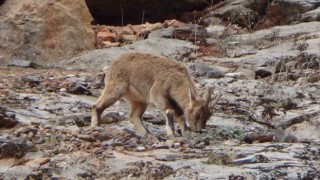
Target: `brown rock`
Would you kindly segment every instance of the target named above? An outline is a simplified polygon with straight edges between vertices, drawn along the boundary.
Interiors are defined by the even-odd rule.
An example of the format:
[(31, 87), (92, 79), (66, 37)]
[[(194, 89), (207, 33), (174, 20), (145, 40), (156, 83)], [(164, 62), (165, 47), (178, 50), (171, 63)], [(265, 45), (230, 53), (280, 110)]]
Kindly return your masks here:
[(175, 19), (171, 19), (173, 20), (166, 20), (163, 24), (164, 27), (174, 26), (175, 27), (179, 27), (184, 25), (185, 23), (179, 21)]
[(311, 75), (307, 77), (307, 81), (311, 83), (315, 83), (319, 81), (320, 81), (320, 75), (318, 74), (315, 74)]
[(128, 26), (126, 26), (117, 31), (117, 33), (119, 36), (130, 35), (134, 35), (134, 31)]
[(92, 136), (83, 134), (78, 134), (77, 137), (82, 140), (91, 142), (95, 142), (95, 140)]
[(255, 133), (252, 133), (245, 135), (245, 137), (241, 140), (247, 143), (252, 144), (254, 142), (264, 143), (265, 142), (272, 142), (273, 140), (273, 134), (268, 133), (268, 134)]
[(105, 31), (101, 32), (98, 32), (97, 34), (97, 38), (103, 41), (115, 42), (117, 38), (117, 35), (116, 34), (109, 31)]
[(162, 23), (157, 23), (153, 24), (147, 23), (145, 25), (145, 31), (149, 32), (154, 31), (160, 29), (164, 28), (163, 27)]
[(35, 128), (27, 127), (23, 127), (18, 129), (13, 133), (18, 137), (21, 136), (23, 134), (30, 134), (29, 137), (31, 136), (32, 137), (37, 134), (37, 129)]
[(124, 41), (136, 41), (140, 39), (140, 37), (136, 35), (123, 35), (122, 37)]
[(139, 35), (144, 31), (145, 27), (142, 26), (144, 25), (128, 25), (134, 32), (135, 34)]
[(18, 122), (14, 119), (8, 118), (2, 118), (0, 114), (0, 128), (4, 127), (5, 128), (9, 128), (14, 127), (17, 123)]
[(0, 7), (0, 37), (1, 41), (0, 46), (4, 53), (4, 60), (9, 61), (10, 57), (20, 57), (26, 60), (31, 60), (34, 62), (38, 62), (46, 60), (69, 57), (86, 50), (94, 49), (94, 33), (91, 27), (92, 18), (84, 0), (75, 0), (71, 1), (67, 0), (54, 1), (48, 0), (39, 1), (21, 0), (11, 0), (9, 1), (5, 1)]
[(50, 162), (50, 158), (40, 158), (38, 159), (34, 159), (29, 161), (24, 165), (31, 166), (32, 166), (36, 164), (42, 165), (47, 163)]

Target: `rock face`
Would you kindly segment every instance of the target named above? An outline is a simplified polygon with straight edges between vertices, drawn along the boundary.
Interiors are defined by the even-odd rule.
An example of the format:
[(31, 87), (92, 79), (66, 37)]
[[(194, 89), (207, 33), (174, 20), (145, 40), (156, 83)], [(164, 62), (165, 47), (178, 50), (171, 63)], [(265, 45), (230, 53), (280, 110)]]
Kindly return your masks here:
[(200, 10), (206, 7), (208, 4), (207, 0), (199, 0), (195, 1), (187, 0), (177, 0), (173, 1), (167, 0), (140, 0), (120, 1), (114, 0), (110, 1), (98, 0), (85, 0), (92, 15), (98, 23), (107, 24), (119, 25), (134, 24), (140, 24), (142, 21), (147, 22), (161, 22), (167, 19), (178, 18), (184, 11)]
[(223, 6), (219, 8), (213, 10), (205, 21), (210, 21), (209, 19), (213, 17), (218, 17), (229, 23), (236, 24), (246, 28), (251, 31), (253, 29), (263, 29), (272, 27), (278, 25), (287, 25), (292, 23), (296, 23), (302, 21), (307, 22), (312, 21), (316, 21), (319, 17), (319, 10), (314, 10), (320, 6), (320, 2), (316, 0), (307, 1), (303, 0), (276, 0), (272, 1), (264, 0), (259, 1), (253, 0), (235, 0), (233, 1), (225, 1)]
[(80, 0), (69, 1), (67, 0), (56, 1), (46, 0), (6, 0), (0, 7), (0, 42), (0, 57), (7, 61), (13, 58), (19, 58), (38, 62), (53, 61), (59, 58), (69, 57), (85, 50), (91, 50), (94, 46), (94, 33), (90, 24), (92, 18), (84, 1)]

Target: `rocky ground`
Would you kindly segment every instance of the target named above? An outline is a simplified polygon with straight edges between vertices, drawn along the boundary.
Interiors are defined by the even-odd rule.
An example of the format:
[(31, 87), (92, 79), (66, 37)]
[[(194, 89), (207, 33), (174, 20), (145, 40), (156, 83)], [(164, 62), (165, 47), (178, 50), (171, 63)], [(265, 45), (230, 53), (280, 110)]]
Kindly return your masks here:
[[(94, 27), (96, 38), (96, 49), (65, 60), (42, 64), (37, 61), (23, 61), (18, 58), (0, 67), (0, 179), (320, 179), (320, 33), (319, 10), (320, 4), (315, 1), (281, 1), (293, 10), (285, 13), (277, 6), (278, 1), (274, 0), (265, 12), (260, 9), (267, 5), (263, 3), (258, 6), (253, 6), (251, 1), (239, 0), (237, 1), (218, 4), (193, 15), (200, 17), (196, 24), (183, 23), (176, 20), (169, 20), (163, 23), (146, 23), (139, 25), (121, 27), (100, 25)], [(143, 117), (145, 126), (159, 138), (160, 143), (147, 141), (136, 133), (132, 124), (127, 119), (129, 111), (128, 104), (121, 100), (105, 111), (102, 126), (98, 128), (90, 128), (91, 107), (102, 92), (104, 73), (114, 57), (119, 54), (132, 51), (143, 51), (165, 56), (185, 63), (193, 79), (200, 95), (207, 86), (213, 86), (223, 94), (214, 109), (214, 113), (208, 122), (206, 131), (201, 134), (192, 133), (186, 137), (179, 137), (173, 140), (167, 139), (165, 129), (165, 120), (161, 112), (154, 107), (149, 107)], [(255, 28), (246, 22), (248, 17), (255, 19)], [(295, 17), (294, 9), (301, 11), (301, 16)], [(245, 12), (246, 16), (240, 16), (239, 12)]]

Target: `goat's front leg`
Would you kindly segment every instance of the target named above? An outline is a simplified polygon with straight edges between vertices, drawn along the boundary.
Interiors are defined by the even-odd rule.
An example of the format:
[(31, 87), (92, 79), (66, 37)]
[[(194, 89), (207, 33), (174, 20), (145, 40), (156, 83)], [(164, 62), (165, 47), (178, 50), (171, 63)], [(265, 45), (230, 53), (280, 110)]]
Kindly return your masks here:
[(190, 129), (187, 127), (185, 117), (183, 115), (177, 116), (177, 114), (175, 118), (178, 124), (179, 124), (179, 128), (181, 131), (181, 135), (183, 136), (187, 134), (189, 131), (190, 133)]
[(169, 109), (165, 110), (166, 123), (166, 127), (167, 135), (170, 139), (173, 139), (175, 137), (175, 133), (174, 122), (175, 113), (173, 109)]

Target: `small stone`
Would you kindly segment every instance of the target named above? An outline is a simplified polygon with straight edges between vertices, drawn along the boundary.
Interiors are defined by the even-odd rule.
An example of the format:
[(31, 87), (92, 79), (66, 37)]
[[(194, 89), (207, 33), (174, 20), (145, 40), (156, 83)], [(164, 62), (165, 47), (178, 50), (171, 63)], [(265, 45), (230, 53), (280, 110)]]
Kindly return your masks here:
[(173, 146), (175, 148), (180, 148), (181, 146), (182, 145), (178, 142), (179, 143), (174, 143)]
[(226, 72), (225, 77), (240, 78), (245, 76), (241, 73), (238, 72), (234, 73), (227, 73)]
[(195, 70), (197, 74), (197, 75), (202, 76), (206, 75), (206, 73), (210, 71), (214, 71), (214, 69), (210, 67), (210, 66), (203, 62), (197, 60), (195, 63)]
[(206, 77), (209, 78), (221, 78), (225, 76), (226, 75), (222, 72), (216, 69), (214, 70), (209, 71), (206, 73)]
[(226, 165), (231, 163), (232, 162), (229, 156), (228, 155), (228, 154), (212, 152), (211, 154), (210, 152), (208, 159), (205, 163), (209, 164), (222, 165)]
[(109, 132), (103, 132), (99, 133), (93, 133), (93, 138), (96, 140), (102, 141), (106, 141), (111, 139), (115, 136), (111, 133)]
[(79, 83), (73, 83), (73, 84), (70, 88), (69, 86), (68, 92), (74, 94), (89, 94), (90, 92), (87, 87), (86, 87), (83, 85)]
[(58, 91), (63, 92), (67, 92), (67, 89), (66, 88), (62, 88)]
[(0, 89), (4, 89), (6, 86), (4, 83), (0, 83)]
[(90, 135), (78, 134), (77, 137), (82, 140), (91, 142), (95, 142), (95, 139), (91, 136)]
[(98, 32), (97, 34), (97, 38), (98, 38), (103, 41), (114, 42), (115, 42), (115, 41), (117, 37), (117, 36), (116, 34), (109, 31), (105, 31), (103, 32)]
[(178, 156), (175, 154), (159, 154), (161, 155), (156, 155), (155, 159), (161, 161), (174, 161), (178, 159)]
[(100, 97), (102, 93), (103, 92), (99, 89), (90, 89), (90, 92), (92, 96), (96, 97)]
[(41, 165), (48, 163), (50, 160), (50, 158), (38, 158), (40, 159), (36, 159), (28, 161), (25, 165), (30, 166), (32, 166), (36, 164)]
[(32, 75), (28, 75), (30, 76), (25, 76), (21, 79), (25, 82), (28, 82), (38, 84), (41, 82), (40, 76)]
[(238, 165), (249, 164), (253, 163), (257, 163), (258, 161), (256, 157), (255, 156), (252, 156), (248, 157), (237, 159), (233, 161), (233, 164)]
[(37, 129), (35, 128), (26, 127), (22, 127), (18, 129), (14, 132), (15, 136), (19, 137), (19, 136), (23, 135), (22, 136), (29, 134), (31, 131), (34, 135), (37, 134)]
[(264, 78), (272, 75), (272, 71), (268, 68), (259, 68), (259, 69), (255, 71), (255, 79), (262, 78)]
[(159, 149), (169, 149), (170, 147), (166, 144), (164, 142), (160, 142), (155, 144), (154, 145), (153, 143), (152, 148)]
[(138, 139), (134, 137), (132, 137), (132, 138), (124, 143), (124, 146), (127, 147), (136, 147), (137, 145)]
[(218, 37), (224, 34), (226, 30), (226, 27), (225, 26), (217, 25), (209, 25), (206, 29), (210, 37)]
[(135, 148), (135, 151), (140, 152), (142, 152), (146, 150), (146, 148), (142, 146), (138, 146), (140, 147)]
[(76, 125), (72, 125), (74, 126), (71, 126), (67, 128), (69, 133), (73, 135), (76, 135), (80, 133), (80, 128)]
[(31, 130), (28, 134), (28, 138), (31, 138), (35, 136), (35, 135)]
[(100, 146), (103, 148), (106, 148), (113, 145), (115, 140), (113, 139), (112, 139), (105, 141), (101, 142)]

